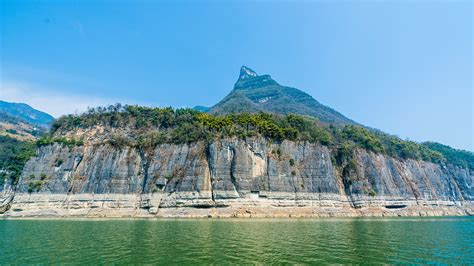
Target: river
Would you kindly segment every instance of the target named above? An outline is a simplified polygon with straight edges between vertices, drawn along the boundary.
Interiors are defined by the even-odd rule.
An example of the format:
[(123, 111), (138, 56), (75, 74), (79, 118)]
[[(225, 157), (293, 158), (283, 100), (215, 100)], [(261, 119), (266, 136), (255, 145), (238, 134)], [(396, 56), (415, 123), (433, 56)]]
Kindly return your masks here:
[(474, 217), (453, 217), (431, 218), (390, 218), (304, 219), (163, 219), (155, 220), (133, 219), (54, 219), (0, 220), (0, 264), (19, 263), (65, 263), (86, 264), (109, 263), (132, 263), (203, 264), (290, 263), (344, 263), (423, 263), (474, 264)]

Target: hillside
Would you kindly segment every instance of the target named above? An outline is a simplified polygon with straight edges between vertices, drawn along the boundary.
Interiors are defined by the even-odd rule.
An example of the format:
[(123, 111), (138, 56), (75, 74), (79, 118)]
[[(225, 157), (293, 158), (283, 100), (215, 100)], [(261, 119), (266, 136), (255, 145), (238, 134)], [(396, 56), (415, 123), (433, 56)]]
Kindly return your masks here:
[(52, 116), (44, 112), (37, 110), (26, 104), (22, 103), (12, 103), (0, 100), (0, 114), (4, 114), (10, 117), (15, 118), (35, 126), (44, 128), (48, 128), (54, 119)]
[(28, 141), (35, 140), (39, 136), (47, 132), (47, 130), (49, 129), (33, 125), (23, 120), (10, 116), (5, 113), (0, 113), (0, 136), (6, 136), (17, 139), (23, 141)]
[(310, 95), (298, 89), (281, 85), (272, 79), (270, 75), (260, 75), (246, 66), (242, 66), (239, 77), (232, 91), (222, 100), (211, 108), (208, 113), (220, 115), (224, 114), (246, 112), (266, 112), (282, 114), (296, 114), (314, 117), (320, 121), (327, 124), (344, 125), (351, 124), (353, 125), (357, 123), (339, 113), (331, 108), (321, 104)]
[(9, 137), (24, 141), (33, 140), (39, 136), (47, 132), (54, 118), (50, 115), (32, 108), (28, 105), (20, 103), (11, 103), (3, 101), (0, 101), (0, 135)]

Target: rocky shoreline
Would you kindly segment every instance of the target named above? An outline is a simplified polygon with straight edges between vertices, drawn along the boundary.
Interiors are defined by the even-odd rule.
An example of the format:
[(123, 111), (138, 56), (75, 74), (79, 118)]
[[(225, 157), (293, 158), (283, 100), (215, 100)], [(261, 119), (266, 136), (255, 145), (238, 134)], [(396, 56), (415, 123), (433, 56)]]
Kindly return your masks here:
[(6, 218), (26, 218), (38, 217), (47, 218), (74, 217), (79, 218), (83, 217), (96, 218), (280, 218), (289, 217), (293, 218), (352, 217), (387, 217), (410, 216), (462, 216), (474, 214), (474, 204), (470, 202), (459, 203), (434, 201), (423, 202), (409, 201), (395, 201), (378, 199), (355, 208), (347, 201), (324, 200), (320, 201), (306, 200), (279, 200), (257, 199), (221, 200), (215, 202), (199, 201), (182, 202), (176, 207), (166, 207), (166, 203), (162, 202), (163, 195), (158, 194), (152, 195), (108, 194), (81, 194), (75, 195), (53, 194), (18, 194), (10, 205), (9, 209), (0, 216)]

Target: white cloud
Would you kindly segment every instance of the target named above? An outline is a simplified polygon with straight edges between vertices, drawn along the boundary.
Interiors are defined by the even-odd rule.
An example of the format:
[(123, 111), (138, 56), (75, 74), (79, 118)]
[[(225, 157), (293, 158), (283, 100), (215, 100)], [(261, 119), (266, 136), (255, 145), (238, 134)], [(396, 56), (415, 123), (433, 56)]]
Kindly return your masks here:
[(59, 91), (51, 90), (29, 84), (18, 82), (2, 82), (0, 84), (0, 100), (11, 102), (19, 102), (28, 104), (34, 108), (45, 112), (57, 117), (67, 114), (78, 113), (85, 111), (89, 107), (101, 106), (114, 103), (119, 101), (116, 99), (108, 99), (82, 95), (77, 94), (75, 95)]

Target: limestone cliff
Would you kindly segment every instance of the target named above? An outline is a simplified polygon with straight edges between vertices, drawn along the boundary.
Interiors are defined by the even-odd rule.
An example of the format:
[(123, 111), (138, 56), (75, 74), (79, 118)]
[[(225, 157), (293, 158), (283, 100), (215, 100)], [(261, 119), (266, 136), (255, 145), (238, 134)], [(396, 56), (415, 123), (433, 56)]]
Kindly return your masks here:
[[(345, 171), (336, 165), (333, 156), (327, 147), (317, 144), (290, 141), (272, 142), (264, 138), (257, 137), (249, 139), (227, 138), (206, 142), (202, 141), (190, 144), (163, 144), (146, 151), (128, 147), (118, 148), (107, 144), (87, 143), (82, 146), (70, 147), (56, 143), (39, 148), (37, 156), (28, 161), (24, 168), (13, 199), (5, 216), (33, 216), (37, 215), (56, 216), (213, 216), (268, 216), (373, 215), (468, 214), (472, 212), (473, 188), (474, 173), (470, 170), (448, 165), (440, 165), (421, 161), (397, 159), (359, 149), (355, 153), (356, 168), (351, 171)], [(8, 197), (13, 193), (5, 193)]]
[(48, 135), (37, 142), (38, 148), (36, 155), (27, 162), (18, 180), (24, 161), (16, 169), (0, 191), (0, 213), (5, 216), (103, 216), (184, 217), (299, 216), (415, 215), (463, 215), (472, 213), (474, 166), (474, 154), (434, 143), (426, 145), (400, 139), (376, 130), (366, 128), (328, 107), (321, 104), (308, 94), (295, 88), (280, 85), (268, 75), (259, 76), (256, 72), (243, 66), (238, 79), (230, 95), (204, 113), (189, 109), (154, 108), (116, 104), (112, 106), (92, 108), (83, 114), (63, 116), (54, 122)]

